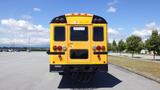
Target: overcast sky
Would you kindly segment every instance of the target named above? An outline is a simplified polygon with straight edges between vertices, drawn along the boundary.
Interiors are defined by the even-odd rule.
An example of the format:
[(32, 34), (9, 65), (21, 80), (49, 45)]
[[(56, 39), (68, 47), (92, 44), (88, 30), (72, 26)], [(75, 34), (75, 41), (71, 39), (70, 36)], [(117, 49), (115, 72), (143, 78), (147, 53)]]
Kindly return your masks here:
[(49, 24), (52, 18), (61, 15), (68, 13), (86, 13), (95, 14), (101, 16), (105, 18), (109, 24), (109, 40), (111, 43), (114, 38), (117, 41), (121, 40), (119, 39), (124, 39), (132, 34), (140, 36), (145, 40), (151, 33), (152, 29), (156, 29), (160, 31), (160, 0), (1, 0), (0, 3), (0, 12), (1, 10), (0, 17), (0, 46), (7, 45), (11, 45), (9, 46), (16, 45), (27, 45), (30, 38), (31, 45), (38, 46), (42, 46), (49, 45)]

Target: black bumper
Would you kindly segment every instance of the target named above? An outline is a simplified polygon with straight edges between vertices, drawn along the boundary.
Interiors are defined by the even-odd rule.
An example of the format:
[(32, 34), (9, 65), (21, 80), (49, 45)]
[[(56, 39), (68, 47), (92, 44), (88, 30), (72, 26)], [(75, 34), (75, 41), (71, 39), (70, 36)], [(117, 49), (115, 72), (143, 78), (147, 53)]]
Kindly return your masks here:
[(66, 71), (75, 72), (79, 71), (80, 72), (90, 72), (97, 71), (104, 72), (108, 72), (108, 64), (96, 64), (88, 65), (90, 64), (84, 65), (85, 64), (81, 65), (51, 65), (50, 63), (50, 72), (61, 72)]

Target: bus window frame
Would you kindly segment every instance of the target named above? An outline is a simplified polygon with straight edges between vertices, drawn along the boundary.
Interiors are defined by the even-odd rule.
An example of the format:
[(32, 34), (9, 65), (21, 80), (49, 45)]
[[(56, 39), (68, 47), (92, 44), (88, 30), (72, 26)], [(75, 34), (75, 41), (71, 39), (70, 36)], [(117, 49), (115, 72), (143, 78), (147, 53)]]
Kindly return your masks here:
[[(89, 26), (87, 25), (70, 25), (69, 30), (70, 28), (70, 35), (69, 40), (72, 42), (88, 42), (90, 37), (89, 36)], [(83, 40), (71, 40), (71, 28), (73, 27), (86, 27), (87, 29), (87, 40), (81, 41)]]
[[(93, 33), (92, 31), (92, 40), (95, 42), (103, 42), (105, 39), (104, 35), (105, 37), (104, 32), (104, 26), (93, 26), (92, 29)], [(103, 29), (103, 40), (97, 40), (99, 41), (94, 40), (94, 28), (96, 27), (102, 27)]]
[[(54, 32), (53, 30), (54, 34), (53, 36), (54, 38), (53, 40), (56, 42), (65, 42), (66, 40), (66, 27), (62, 25), (58, 26), (60, 25), (56, 26), (52, 26), (54, 27)], [(55, 40), (55, 29), (57, 27), (64, 27), (64, 40), (60, 41), (62, 40)]]

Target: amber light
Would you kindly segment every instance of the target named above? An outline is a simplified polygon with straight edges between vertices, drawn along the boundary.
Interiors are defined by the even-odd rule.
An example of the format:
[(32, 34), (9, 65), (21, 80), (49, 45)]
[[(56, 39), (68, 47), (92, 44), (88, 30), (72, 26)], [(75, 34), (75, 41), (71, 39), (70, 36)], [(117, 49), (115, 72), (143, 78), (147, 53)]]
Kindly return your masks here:
[(105, 50), (105, 46), (102, 46), (101, 48), (104, 52)]
[(57, 46), (53, 46), (53, 50), (57, 50)]

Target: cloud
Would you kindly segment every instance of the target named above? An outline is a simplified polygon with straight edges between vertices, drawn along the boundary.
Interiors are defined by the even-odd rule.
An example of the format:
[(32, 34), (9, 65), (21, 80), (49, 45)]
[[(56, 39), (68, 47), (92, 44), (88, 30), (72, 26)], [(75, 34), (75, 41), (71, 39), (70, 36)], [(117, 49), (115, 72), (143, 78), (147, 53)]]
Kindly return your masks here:
[(21, 18), (25, 20), (29, 20), (32, 19), (32, 16), (28, 15), (22, 15)]
[(49, 29), (44, 27), (41, 25), (37, 25), (30, 22), (26, 20), (20, 19), (21, 20), (17, 20), (13, 18), (8, 18), (10, 19), (2, 19), (0, 25), (0, 34), (1, 32), (0, 40), (1, 44), (6, 44), (11, 45), (13, 44), (25, 46), (29, 43), (29, 39), (30, 41), (30, 45), (45, 45), (49, 44)]
[(117, 0), (113, 0), (112, 2), (107, 3), (107, 12), (112, 13), (118, 12), (117, 11), (116, 4), (119, 2)]
[(110, 28), (108, 30), (108, 39), (111, 44), (113, 40), (116, 40), (118, 42), (120, 40), (125, 38), (122, 32), (121, 34), (120, 31), (123, 29), (124, 31), (124, 28)]
[(33, 11), (41, 11), (41, 9), (39, 8), (33, 8)]
[(109, 34), (112, 35), (118, 35), (119, 34), (118, 30), (117, 30), (113, 28), (109, 28), (108, 31)]
[(120, 31), (124, 30), (125, 29), (121, 27), (117, 29), (119, 30)]
[(132, 29), (135, 30), (131, 33), (134, 35), (136, 35), (142, 37), (143, 40), (146, 40), (151, 34), (153, 30), (158, 30), (160, 33), (160, 25), (159, 25), (155, 22), (149, 22), (151, 23), (147, 23), (144, 27), (145, 28), (140, 29), (136, 28)]
[(111, 6), (110, 6), (107, 11), (113, 13), (115, 13), (117, 10), (115, 7)]
[(145, 25), (148, 29), (152, 30), (153, 29), (159, 29), (160, 27), (160, 25), (157, 25), (156, 22), (151, 22)]

